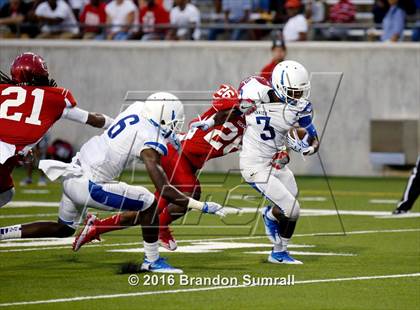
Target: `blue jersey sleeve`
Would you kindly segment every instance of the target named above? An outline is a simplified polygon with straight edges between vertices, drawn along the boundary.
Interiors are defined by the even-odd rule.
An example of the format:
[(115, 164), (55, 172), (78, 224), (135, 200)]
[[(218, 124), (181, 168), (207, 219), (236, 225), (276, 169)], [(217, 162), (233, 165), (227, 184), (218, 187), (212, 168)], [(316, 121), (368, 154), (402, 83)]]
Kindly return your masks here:
[(300, 114), (301, 116), (298, 121), (299, 126), (306, 129), (310, 137), (317, 137), (317, 132), (315, 127), (312, 122), (312, 114), (311, 116), (312, 110), (312, 104), (309, 102), (305, 107)]

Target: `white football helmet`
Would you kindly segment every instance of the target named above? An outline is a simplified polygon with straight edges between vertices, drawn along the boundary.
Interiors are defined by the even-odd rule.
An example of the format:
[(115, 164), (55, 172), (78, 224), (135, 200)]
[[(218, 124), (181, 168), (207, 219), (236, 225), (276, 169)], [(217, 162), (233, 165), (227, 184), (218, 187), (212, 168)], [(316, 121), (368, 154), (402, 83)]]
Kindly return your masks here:
[(173, 133), (177, 133), (181, 132), (185, 117), (183, 105), (179, 99), (174, 95), (170, 93), (166, 92), (157, 92), (149, 96), (146, 100), (143, 107), (142, 114), (145, 117), (149, 119), (153, 122), (155, 126), (160, 127), (162, 135), (167, 138)]
[(302, 99), (308, 100), (310, 92), (310, 85), (309, 74), (305, 67), (296, 61), (287, 60), (277, 64), (273, 71), (271, 81), (273, 87), (277, 95), (288, 104), (295, 104), (297, 100)]

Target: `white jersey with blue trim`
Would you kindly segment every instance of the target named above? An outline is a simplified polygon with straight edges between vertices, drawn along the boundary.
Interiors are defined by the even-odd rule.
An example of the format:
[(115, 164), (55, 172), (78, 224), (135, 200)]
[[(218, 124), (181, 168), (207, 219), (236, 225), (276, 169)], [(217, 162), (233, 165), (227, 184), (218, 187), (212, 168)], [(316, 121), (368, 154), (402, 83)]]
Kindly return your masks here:
[(78, 156), (79, 161), (85, 174), (89, 176), (90, 180), (94, 182), (108, 182), (118, 177), (122, 173), (126, 166), (132, 164), (135, 159), (139, 158), (142, 149), (152, 148), (162, 155), (167, 155), (167, 150), (166, 141), (161, 135), (158, 128), (152, 122), (141, 115), (143, 102), (136, 102), (131, 105), (123, 112), (117, 116), (111, 126), (102, 135), (93, 137), (83, 145)]
[[(271, 165), (272, 156), (281, 149), (285, 145), (287, 132), (298, 123), (301, 118), (310, 116), (312, 109), (311, 103), (306, 100), (298, 100), (293, 104), (282, 102), (270, 102), (270, 98), (268, 92), (272, 89), (251, 79), (249, 83), (242, 86), (242, 99), (249, 99), (257, 102), (257, 109), (251, 114), (246, 116), (246, 121), (247, 127), (243, 137), (242, 145), (242, 149), (240, 153), (240, 166), (245, 169), (258, 166), (262, 166), (266, 167)], [(258, 102), (254, 98), (259, 98)]]

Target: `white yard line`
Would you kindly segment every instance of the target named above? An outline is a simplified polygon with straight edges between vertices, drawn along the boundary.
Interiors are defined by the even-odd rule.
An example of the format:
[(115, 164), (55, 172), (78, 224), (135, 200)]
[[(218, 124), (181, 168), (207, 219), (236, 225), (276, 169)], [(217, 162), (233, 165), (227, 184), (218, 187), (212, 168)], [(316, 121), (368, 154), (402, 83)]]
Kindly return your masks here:
[(36, 217), (34, 218), (41, 217), (49, 217), (53, 216), (56, 217), (59, 215), (56, 213), (44, 213), (42, 214), (16, 214), (4, 215), (0, 215), (0, 219), (6, 219), (31, 218)]
[[(303, 251), (290, 251), (290, 254), (300, 256), (357, 256), (357, 254), (349, 253), (343, 253), (327, 252), (323, 252)], [(244, 252), (244, 254), (266, 255), (268, 255), (272, 252), (270, 251), (253, 251), (249, 252)]]
[(22, 192), (20, 193), (27, 194), (49, 194), (50, 192), (49, 190), (45, 189), (25, 189), (20, 191)]
[(59, 207), (59, 202), (53, 202), (35, 201), (13, 201), (9, 203), (3, 208), (13, 208), (32, 207), (52, 207), (56, 208)]
[(305, 197), (299, 197), (298, 200), (301, 201), (306, 201), (319, 202), (323, 202), (327, 200), (327, 198), (319, 196), (314, 197), (306, 196), (307, 197), (303, 196)]
[(372, 199), (368, 201), (370, 202), (368, 203), (375, 204), (391, 204), (396, 205), (398, 201), (399, 200), (391, 199)]
[[(243, 240), (262, 239), (266, 239), (266, 236), (247, 236), (245, 237), (232, 237), (218, 238), (200, 239), (178, 240), (177, 243), (203, 242), (214, 241), (226, 241)], [(388, 233), (420, 232), (420, 228), (414, 228), (410, 229), (399, 229), (379, 230), (375, 230), (353, 231), (346, 232), (347, 235), (361, 235), (365, 234)], [(14, 249), (0, 250), (0, 253), (9, 252), (15, 252), (38, 251), (50, 250), (63, 249), (69, 249), (69, 246), (51, 246), (49, 247), (38, 247), (19, 249)], [(343, 236), (343, 232), (323, 232), (319, 233), (297, 234), (293, 236), (294, 238), (305, 237), (332, 236)], [(115, 247), (124, 246), (139, 245), (139, 242), (129, 242), (127, 243), (123, 243), (101, 244), (102, 243), (88, 245), (84, 248), (101, 247)]]
[[(341, 215), (368, 216), (380, 217), (387, 218), (401, 218), (402, 216), (391, 215), (391, 211), (379, 211), (357, 210), (338, 210)], [(55, 203), (33, 202), (25, 202), (19, 201), (17, 202), (13, 202), (7, 205), (8, 208), (18, 208), (34, 206), (39, 207), (54, 207), (55, 209), (59, 205)], [(301, 209), (301, 216), (336, 216), (337, 214), (336, 210), (320, 209)], [(227, 214), (251, 214), (259, 212), (260, 210), (256, 208), (236, 208), (226, 207), (225, 210)], [(5, 218), (19, 218), (32, 217), (37, 215), (31, 214), (18, 214), (14, 215), (0, 215), (0, 219)], [(420, 217), (420, 212), (410, 212), (404, 217)], [(50, 215), (56, 215), (55, 213)], [(50, 216), (48, 215), (42, 215), (45, 216)]]
[[(126, 293), (102, 295), (83, 296), (70, 298), (51, 299), (30, 301), (4, 303), (0, 303), (0, 307), (31, 305), (40, 304), (61, 303), (92, 300), (137, 297), (151, 295), (159, 295), (170, 294), (187, 293), (218, 290), (233, 289), (256, 287), (256, 286), (239, 285), (237, 286), (220, 286), (196, 288), (154, 291), (130, 293)], [(327, 283), (351, 281), (363, 281), (370, 280), (389, 279), (415, 277), (419, 277), (420, 273), (412, 273), (410, 274), (398, 274), (388, 275), (368, 276), (364, 276), (341, 278), (319, 279), (303, 280), (294, 282), (294, 285), (304, 284)]]

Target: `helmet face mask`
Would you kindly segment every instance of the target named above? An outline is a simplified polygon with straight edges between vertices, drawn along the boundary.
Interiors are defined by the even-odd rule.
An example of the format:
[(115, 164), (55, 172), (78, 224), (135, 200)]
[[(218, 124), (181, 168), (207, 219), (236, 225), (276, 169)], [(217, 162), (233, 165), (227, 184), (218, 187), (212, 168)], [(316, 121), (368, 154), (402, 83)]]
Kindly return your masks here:
[(183, 106), (180, 100), (175, 96), (169, 93), (165, 92), (159, 92), (151, 95), (146, 99), (144, 107), (142, 114), (147, 118), (157, 127), (159, 127), (160, 134), (165, 138), (167, 138), (173, 134), (181, 132), (185, 117), (184, 112)]
[(286, 87), (282, 87), (282, 93), (285, 98), (286, 102), (289, 104), (294, 104), (299, 100), (303, 99), (304, 100), (308, 100), (310, 93), (310, 85), (305, 85), (305, 87), (298, 88)]

